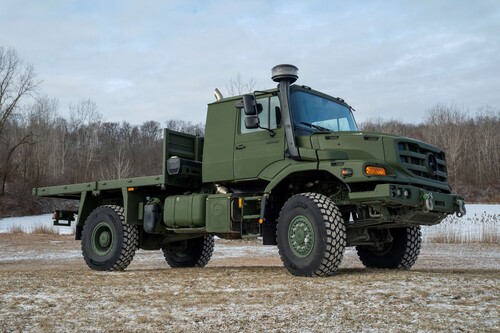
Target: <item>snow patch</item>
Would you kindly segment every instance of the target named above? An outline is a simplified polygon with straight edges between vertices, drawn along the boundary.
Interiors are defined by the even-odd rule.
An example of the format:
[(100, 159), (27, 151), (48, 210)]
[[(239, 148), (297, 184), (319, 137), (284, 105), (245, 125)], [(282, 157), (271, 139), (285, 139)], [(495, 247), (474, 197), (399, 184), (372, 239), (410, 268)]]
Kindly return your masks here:
[[(485, 227), (487, 227), (489, 232), (500, 233), (500, 204), (466, 204), (467, 214), (461, 218), (451, 215), (438, 225), (421, 227), (424, 240), (435, 235), (451, 230), (456, 233), (468, 239), (476, 239), (482, 235)], [(25, 232), (30, 233), (38, 227), (48, 228), (54, 230), (60, 234), (73, 234), (75, 222), (70, 226), (53, 226), (52, 214), (42, 214), (44, 215), (4, 218), (0, 218), (0, 233), (7, 233), (16, 228), (20, 228)], [(222, 255), (226, 258), (244, 256), (247, 250), (245, 248), (228, 246), (228, 250), (223, 253), (216, 253)], [(276, 247), (263, 247), (263, 251), (271, 255), (277, 253)]]
[[(20, 228), (27, 233), (32, 233), (36, 228), (41, 227), (47, 228), (55, 231), (61, 234), (74, 234), (74, 226), (53, 226), (52, 214), (45, 214), (41, 215), (18, 217), (0, 218), (0, 233), (7, 233), (16, 228)], [(72, 223), (75, 225), (75, 222)]]
[(60, 252), (62, 251), (54, 252), (42, 252), (27, 251), (19, 253), (11, 253), (10, 251), (8, 256), (1, 255), (0, 259), (0, 263), (16, 262), (22, 260), (53, 260), (70, 259), (81, 258), (82, 256), (81, 251), (72, 251)]

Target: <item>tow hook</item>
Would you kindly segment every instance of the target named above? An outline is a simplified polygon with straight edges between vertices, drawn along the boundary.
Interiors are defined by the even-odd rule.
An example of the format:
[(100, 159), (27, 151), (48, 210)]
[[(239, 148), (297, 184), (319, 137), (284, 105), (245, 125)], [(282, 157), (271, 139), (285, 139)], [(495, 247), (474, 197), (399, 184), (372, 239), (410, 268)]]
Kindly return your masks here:
[(465, 203), (463, 199), (455, 199), (457, 207), (458, 205), (458, 210), (456, 212), (457, 217), (461, 217), (467, 214), (466, 213)]
[(432, 192), (426, 193), (425, 191), (422, 195), (422, 198), (424, 201), (426, 209), (426, 211), (430, 211), (434, 209), (433, 197)]

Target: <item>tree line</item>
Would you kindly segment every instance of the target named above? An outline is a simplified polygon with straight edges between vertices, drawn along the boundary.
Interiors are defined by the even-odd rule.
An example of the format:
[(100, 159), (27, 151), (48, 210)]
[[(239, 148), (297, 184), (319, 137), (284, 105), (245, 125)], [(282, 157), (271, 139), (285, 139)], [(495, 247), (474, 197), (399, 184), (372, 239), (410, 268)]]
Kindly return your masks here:
[(162, 131), (164, 127), (174, 130), (201, 136), (204, 132), (204, 124), (195, 124), (181, 120), (170, 120), (162, 124), (157, 121), (146, 121), (139, 125), (134, 125), (127, 122), (106, 122), (99, 111), (96, 103), (90, 100), (82, 100), (68, 106), (69, 117), (62, 117), (58, 100), (41, 94), (39, 81), (32, 65), (24, 63), (13, 49), (0, 48), (0, 216), (34, 213), (47, 209), (47, 200), (39, 200), (31, 196), (31, 188), (36, 187), (110, 179), (119, 179), (149, 175), (161, 174), (162, 166)]
[[(45, 201), (31, 197), (31, 188), (36, 187), (110, 179), (115, 179), (160, 174), (162, 169), (162, 127), (201, 136), (204, 132), (204, 125), (177, 120), (170, 120), (163, 124), (153, 120), (134, 125), (127, 122), (106, 122), (94, 101), (82, 100), (69, 106), (69, 117), (61, 116), (58, 100), (40, 93), (41, 84), (32, 65), (23, 62), (14, 50), (0, 47), (0, 216), (38, 212), (49, 209), (39, 203)], [(500, 110), (485, 106), (472, 114), (466, 109), (453, 106), (438, 105), (427, 111), (427, 117), (423, 123), (416, 125), (394, 120), (377, 119), (365, 122), (360, 127), (365, 131), (385, 132), (409, 137), (428, 142), (441, 148), (446, 152), (450, 185), (469, 201), (500, 202), (500, 182), (497, 178), (496, 168), (500, 161)], [(237, 75), (237, 84), (230, 82), (230, 86), (239, 91), (243, 85), (241, 77)]]

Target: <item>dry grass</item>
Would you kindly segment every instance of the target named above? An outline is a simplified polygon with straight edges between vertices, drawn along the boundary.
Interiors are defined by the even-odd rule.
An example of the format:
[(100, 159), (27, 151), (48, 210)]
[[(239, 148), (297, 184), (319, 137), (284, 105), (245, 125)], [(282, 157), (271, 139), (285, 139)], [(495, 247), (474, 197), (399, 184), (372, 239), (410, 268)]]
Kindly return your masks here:
[(454, 215), (449, 216), (441, 223), (439, 225), (433, 226), (429, 236), (425, 238), (425, 242), (434, 243), (461, 244), (481, 243), (486, 244), (500, 244), (500, 214), (489, 214), (484, 212), (480, 215), (476, 214), (459, 218)]
[[(13, 226), (8, 229), (8, 233), (11, 234), (27, 234), (50, 235), (60, 235), (59, 231), (56, 229), (50, 226), (43, 225), (40, 225), (36, 226), (32, 229), (27, 229), (20, 226)], [(72, 234), (68, 233), (68, 235), (74, 235), (75, 233), (75, 227), (73, 227), (73, 231)]]
[(255, 242), (244, 242), (217, 240), (214, 257), (205, 269), (168, 269), (160, 251), (139, 251), (131, 265), (126, 271), (118, 273), (96, 272), (87, 268), (80, 254), (80, 243), (67, 236), (20, 234), (16, 235), (0, 235), (0, 332), (62, 332), (68, 331), (91, 332), (143, 332), (154, 331), (177, 332), (414, 332), (498, 332), (500, 321), (499, 305), (500, 299), (500, 249), (498, 245), (472, 244), (424, 244), (419, 261), (411, 271), (371, 270), (363, 268), (353, 249), (348, 249), (337, 275), (327, 278), (300, 278), (292, 276), (284, 269), (274, 248), (264, 247)]
[[(19, 283), (10, 279), (10, 286), (5, 283), (6, 272), (1, 272), (3, 293), (2, 304), (16, 303), (16, 307), (0, 312), (0, 331), (79, 331), (84, 332), (107, 331), (135, 332), (154, 331), (185, 332), (325, 332), (366, 331), (385, 332), (418, 331), (432, 332), (453, 331), (470, 331), (493, 332), (498, 328), (498, 274), (490, 272), (426, 270), (422, 271), (363, 271), (345, 268), (332, 278), (314, 279), (292, 277), (282, 267), (219, 267), (201, 269), (137, 271), (133, 270), (121, 274), (107, 273), (96, 273), (86, 270), (38, 271), (36, 280), (32, 278), (32, 272), (17, 272)], [(61, 287), (61, 281), (79, 281), (70, 287)], [(428, 293), (420, 293), (423, 287)]]
[(12, 234), (25, 234), (26, 232), (22, 227), (18, 226), (14, 226), (9, 228), (9, 233)]
[(32, 233), (35, 234), (56, 235), (59, 235), (59, 232), (55, 229), (51, 227), (44, 225), (39, 225), (34, 228), (33, 227)]
[(10, 228), (9, 229), (8, 233), (13, 234), (27, 234), (29, 233), (41, 235), (59, 235), (59, 232), (55, 229), (51, 227), (43, 225), (39, 225), (34, 228), (30, 231), (29, 231), (22, 227), (18, 226), (14, 226)]

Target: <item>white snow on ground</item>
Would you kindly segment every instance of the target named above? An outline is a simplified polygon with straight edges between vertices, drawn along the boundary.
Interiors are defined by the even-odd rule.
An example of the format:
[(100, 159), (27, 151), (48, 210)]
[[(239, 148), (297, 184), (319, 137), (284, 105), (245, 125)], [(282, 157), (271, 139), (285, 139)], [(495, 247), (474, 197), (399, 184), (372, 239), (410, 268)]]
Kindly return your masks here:
[[(485, 227), (488, 228), (489, 232), (500, 233), (500, 204), (466, 204), (467, 214), (461, 218), (451, 215), (440, 224), (435, 226), (423, 227), (422, 232), (424, 240), (432, 235), (444, 232), (453, 232), (466, 237), (468, 239), (477, 239), (482, 234)], [(22, 228), (25, 232), (30, 233), (36, 228), (41, 226), (54, 229), (60, 234), (70, 234), (74, 233), (74, 222), (71, 227), (57, 226), (53, 226), (52, 214), (42, 214), (44, 215), (6, 218), (0, 219), (0, 233), (5, 233), (9, 232), (14, 228)]]
[(278, 248), (275, 246), (263, 246), (260, 244), (251, 244), (244, 247), (238, 246), (234, 246), (225, 244), (223, 248), (215, 246), (213, 256), (220, 259), (231, 258), (235, 258), (244, 257), (250, 255), (254, 253), (259, 253), (260, 256), (269, 256), (278, 255)]
[(44, 214), (42, 215), (30, 216), (18, 217), (0, 218), (0, 233), (5, 233), (9, 232), (14, 228), (20, 228), (26, 232), (30, 233), (38, 227), (45, 227), (50, 228), (56, 230), (60, 234), (70, 234), (74, 233), (74, 226), (53, 226), (52, 214)]
[(43, 252), (25, 251), (17, 253), (11, 253), (7, 256), (2, 256), (0, 259), (0, 263), (14, 262), (18, 262), (21, 260), (54, 260), (69, 259), (82, 258), (82, 251), (68, 251), (63, 253), (60, 250), (56, 251), (49, 251)]

